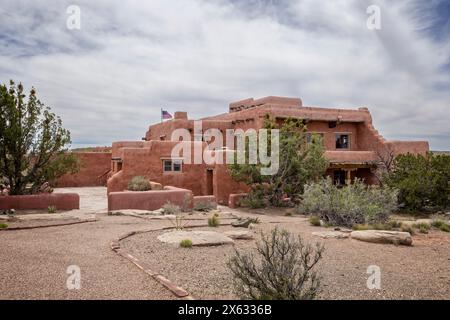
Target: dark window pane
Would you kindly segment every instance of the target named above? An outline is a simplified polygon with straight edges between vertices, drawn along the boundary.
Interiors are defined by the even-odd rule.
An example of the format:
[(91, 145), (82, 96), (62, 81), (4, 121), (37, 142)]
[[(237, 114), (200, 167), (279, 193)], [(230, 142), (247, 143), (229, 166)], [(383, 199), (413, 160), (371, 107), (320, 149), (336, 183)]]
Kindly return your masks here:
[(164, 160), (164, 171), (172, 171), (172, 161), (170, 160)]
[(181, 170), (181, 161), (174, 161), (173, 164), (173, 171), (178, 172), (182, 171)]
[(349, 147), (349, 135), (343, 134), (337, 134), (336, 137), (336, 149), (348, 149)]

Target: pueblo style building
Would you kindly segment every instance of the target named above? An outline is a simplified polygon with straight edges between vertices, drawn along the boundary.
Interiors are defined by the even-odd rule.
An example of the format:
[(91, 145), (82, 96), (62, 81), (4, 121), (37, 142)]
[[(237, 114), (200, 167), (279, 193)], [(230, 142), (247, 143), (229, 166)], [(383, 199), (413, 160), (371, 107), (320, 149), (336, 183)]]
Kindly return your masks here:
[[(129, 181), (135, 176), (143, 176), (162, 185), (191, 190), (194, 196), (214, 195), (218, 203), (227, 204), (229, 195), (249, 191), (247, 186), (233, 181), (228, 172), (226, 164), (187, 164), (182, 157), (175, 159), (171, 158), (171, 150), (179, 141), (171, 141), (171, 133), (178, 128), (188, 129), (192, 136), (192, 141), (186, 143), (193, 148), (199, 147), (203, 150), (208, 144), (204, 141), (194, 141), (195, 134), (201, 134), (211, 128), (219, 129), (225, 135), (226, 129), (262, 129), (266, 114), (280, 122), (290, 117), (304, 119), (308, 132), (321, 135), (326, 150), (325, 157), (330, 161), (327, 173), (339, 184), (349, 183), (356, 178), (364, 179), (369, 184), (376, 183), (375, 172), (382, 156), (391, 156), (403, 153), (424, 153), (429, 150), (428, 141), (386, 141), (373, 126), (370, 111), (366, 108), (350, 109), (334, 109), (303, 106), (301, 99), (281, 97), (267, 97), (256, 100), (252, 98), (231, 103), (227, 113), (201, 119), (203, 132), (195, 132), (194, 120), (189, 119), (186, 112), (176, 112), (173, 119), (150, 126), (142, 141), (114, 142), (112, 146), (112, 161), (110, 177), (107, 182), (108, 193), (125, 190)], [(233, 152), (224, 148), (223, 153)]]

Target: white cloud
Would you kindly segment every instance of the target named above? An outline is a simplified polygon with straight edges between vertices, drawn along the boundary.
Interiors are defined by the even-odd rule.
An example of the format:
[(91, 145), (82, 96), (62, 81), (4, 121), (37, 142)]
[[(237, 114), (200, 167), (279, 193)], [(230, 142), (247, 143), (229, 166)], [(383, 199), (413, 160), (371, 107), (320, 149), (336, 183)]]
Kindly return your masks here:
[[(417, 1), (316, 1), (310, 0), (288, 1), (203, 1), (199, 0), (139, 1), (78, 1), (81, 11), (81, 30), (67, 30), (66, 25), (66, 8), (72, 1), (18, 1), (2, 0), (0, 11), (0, 79), (4, 82), (12, 78), (37, 87), (40, 98), (60, 115), (72, 133), (73, 142), (81, 144), (109, 144), (115, 140), (140, 139), (149, 124), (159, 121), (160, 106), (172, 111), (187, 110), (192, 118), (226, 112), (228, 102), (252, 96), (281, 95), (302, 97), (304, 104), (337, 107), (368, 106), (372, 112), (376, 127), (389, 139), (428, 139), (434, 149), (450, 149), (449, 109), (450, 95), (449, 61), (450, 51), (448, 36), (437, 39), (426, 30), (436, 22), (438, 12), (432, 10), (438, 2), (425, 3)], [(382, 30), (372, 31), (366, 28), (366, 7), (373, 3), (381, 6)]]

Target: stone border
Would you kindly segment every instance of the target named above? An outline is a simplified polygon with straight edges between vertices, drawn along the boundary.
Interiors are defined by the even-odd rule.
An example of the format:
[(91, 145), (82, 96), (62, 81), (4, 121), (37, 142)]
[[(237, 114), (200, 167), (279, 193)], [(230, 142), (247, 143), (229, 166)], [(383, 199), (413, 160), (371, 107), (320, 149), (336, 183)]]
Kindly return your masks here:
[[(112, 241), (110, 244), (111, 249), (117, 254), (128, 260), (135, 265), (145, 273), (161, 284), (170, 291), (178, 298), (189, 300), (196, 300), (191, 294), (181, 287), (177, 285), (162, 275), (151, 270), (148, 265), (142, 262), (138, 259), (132, 255), (126, 250), (121, 247), (120, 242), (121, 241), (131, 236), (144, 233), (175, 229), (175, 227), (171, 226), (156, 229), (136, 231), (132, 231), (125, 234)], [(208, 227), (207, 225), (193, 225), (186, 228), (191, 228)], [(230, 226), (231, 222), (218, 225), (221, 226)]]
[(15, 227), (9, 228), (9, 227), (1, 229), (0, 228), (0, 232), (3, 231), (9, 231), (26, 230), (42, 228), (55, 227), (61, 226), (65, 226), (79, 224), (84, 223), (95, 222), (98, 220), (96, 219), (90, 219), (88, 220), (84, 220), (66, 223), (60, 224), (54, 224), (35, 226), (19, 227)]
[(165, 228), (140, 231), (134, 231), (127, 233), (112, 241), (110, 245), (112, 250), (119, 255), (128, 260), (148, 275), (166, 288), (171, 292), (178, 298), (189, 300), (195, 300), (195, 298), (191, 295), (184, 289), (178, 286), (168, 279), (162, 275), (151, 270), (149, 266), (142, 262), (132, 255), (126, 250), (120, 246), (120, 241), (137, 234), (145, 233), (155, 231), (174, 229), (174, 227), (163, 227)]

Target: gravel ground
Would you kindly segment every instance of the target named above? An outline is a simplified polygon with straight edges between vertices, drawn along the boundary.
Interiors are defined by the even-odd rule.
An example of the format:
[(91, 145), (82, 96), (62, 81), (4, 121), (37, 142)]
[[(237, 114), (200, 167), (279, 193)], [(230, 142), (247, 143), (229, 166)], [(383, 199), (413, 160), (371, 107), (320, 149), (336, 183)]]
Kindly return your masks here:
[[(99, 221), (81, 224), (17, 231), (0, 231), (0, 299), (175, 299), (173, 295), (163, 287), (128, 261), (120, 257), (110, 249), (110, 241), (119, 236), (131, 231), (169, 226), (169, 221), (148, 221), (131, 217), (119, 216), (108, 216), (104, 213), (100, 213), (96, 215)], [(68, 290), (66, 284), (69, 275), (66, 271), (69, 265), (78, 265), (81, 270), (81, 290)], [(87, 199), (87, 207), (81, 208), (90, 211), (97, 210), (106, 203), (106, 191), (103, 187), (103, 199), (99, 196), (101, 189), (94, 188), (102, 202), (95, 207), (90, 199), (82, 198), (82, 202)], [(89, 188), (82, 188), (84, 197), (89, 197)]]
[[(265, 216), (257, 215), (262, 222), (257, 228), (267, 231), (277, 225), (295, 233), (301, 234), (303, 238), (311, 242), (323, 242), (327, 249), (319, 266), (324, 286), (321, 298), (326, 299), (450, 299), (450, 235), (439, 231), (433, 231), (426, 235), (420, 234), (413, 237), (414, 247), (374, 244), (349, 239), (323, 239), (312, 236), (311, 232), (328, 229), (310, 226), (306, 218), (296, 217), (286, 217), (272, 213)], [(144, 261), (199, 299), (231, 299), (236, 298), (233, 294), (230, 275), (225, 263), (233, 252), (233, 245), (214, 247), (177, 248), (167, 244), (160, 243), (156, 238), (162, 231), (156, 231), (133, 236), (122, 241), (122, 245), (138, 258)], [(368, 277), (367, 269), (371, 264), (381, 267), (381, 290), (369, 290), (366, 285)], [(237, 240), (234, 245), (237, 249), (246, 250), (253, 248), (255, 241)], [(222, 231), (232, 229), (232, 227), (222, 227), (215, 229), (205, 227), (200, 229)], [(245, 213), (248, 217), (253, 214)]]

